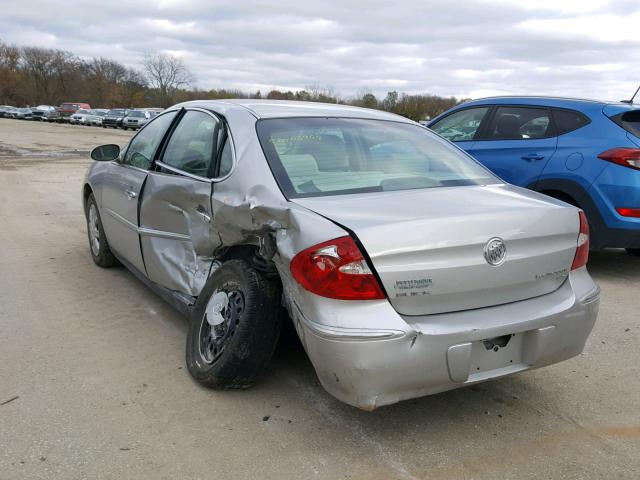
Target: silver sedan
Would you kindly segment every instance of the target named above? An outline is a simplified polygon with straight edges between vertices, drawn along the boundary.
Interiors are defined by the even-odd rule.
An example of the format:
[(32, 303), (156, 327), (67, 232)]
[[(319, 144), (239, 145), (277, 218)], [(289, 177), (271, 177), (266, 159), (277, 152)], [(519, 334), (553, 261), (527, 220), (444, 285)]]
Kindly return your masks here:
[(105, 267), (122, 264), (190, 319), (186, 355), (188, 370), (196, 380), (211, 388), (243, 388), (252, 385), (268, 366), (284, 321), (292, 321), (324, 388), (340, 400), (366, 410), (559, 362), (581, 353), (594, 324), (599, 307), (599, 289), (586, 270), (590, 236), (584, 213), (562, 202), (503, 182), (452, 144), (414, 122), (388, 113), (345, 106), (289, 102), (245, 100), (188, 102), (166, 110), (144, 126), (122, 151), (115, 144), (95, 148), (83, 190), (91, 254), (96, 264)]

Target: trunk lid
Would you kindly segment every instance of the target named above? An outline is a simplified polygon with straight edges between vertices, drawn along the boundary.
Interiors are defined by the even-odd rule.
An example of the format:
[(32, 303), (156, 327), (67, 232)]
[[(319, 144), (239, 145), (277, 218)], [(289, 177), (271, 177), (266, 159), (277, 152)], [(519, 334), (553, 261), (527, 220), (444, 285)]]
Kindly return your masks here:
[[(480, 308), (512, 302), (547, 294), (559, 288), (568, 276), (576, 249), (579, 224), (577, 210), (557, 200), (509, 185), (440, 188), (378, 193), (306, 198), (298, 198), (293, 201), (353, 231), (366, 251), (394, 308), (402, 315), (421, 315)], [(504, 262), (496, 266), (489, 264), (483, 252), (492, 239), (501, 239), (506, 249)], [(487, 255), (501, 253), (494, 248)]]

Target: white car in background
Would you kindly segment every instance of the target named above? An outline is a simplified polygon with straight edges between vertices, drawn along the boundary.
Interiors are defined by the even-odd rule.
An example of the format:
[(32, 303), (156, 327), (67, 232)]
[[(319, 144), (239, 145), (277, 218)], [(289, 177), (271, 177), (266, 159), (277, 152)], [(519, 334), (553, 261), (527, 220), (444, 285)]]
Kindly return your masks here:
[(50, 105), (39, 105), (32, 110), (32, 119), (34, 120), (47, 121), (50, 114), (56, 111), (55, 107)]
[(70, 124), (89, 125), (90, 123), (90, 118), (93, 114), (93, 110), (79, 109), (78, 111), (71, 115), (69, 120)]
[(157, 115), (154, 111), (144, 110), (131, 110), (124, 118), (122, 123), (122, 127), (125, 131), (130, 128), (135, 130), (140, 128), (145, 125), (152, 118)]
[(102, 126), (102, 120), (109, 110), (110, 109), (93, 109), (92, 114), (89, 118), (89, 124), (93, 126)]

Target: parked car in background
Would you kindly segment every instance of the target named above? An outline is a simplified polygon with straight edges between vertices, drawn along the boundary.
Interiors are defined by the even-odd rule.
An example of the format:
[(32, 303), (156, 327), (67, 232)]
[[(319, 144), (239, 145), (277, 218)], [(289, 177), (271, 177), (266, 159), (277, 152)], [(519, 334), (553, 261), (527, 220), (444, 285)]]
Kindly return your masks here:
[(122, 108), (115, 108), (117, 109), (112, 109), (103, 117), (102, 124), (103, 128), (121, 128), (123, 124), (123, 119), (127, 114), (129, 110)]
[(89, 124), (93, 126), (102, 126), (102, 121), (105, 115), (107, 114), (109, 110), (107, 109), (92, 109), (92, 115), (89, 116)]
[(69, 122), (72, 124), (84, 125), (87, 126), (90, 122), (90, 118), (93, 114), (93, 110), (80, 109), (70, 116)]
[(32, 110), (32, 120), (40, 120), (42, 121), (47, 120), (49, 115), (53, 112), (55, 112), (55, 107), (48, 105), (39, 105)]
[(17, 110), (17, 108), (12, 106), (8, 106), (7, 105), (0, 107), (0, 117), (5, 118), (15, 118), (15, 114)]
[(626, 248), (629, 253), (640, 255), (640, 106), (627, 103), (544, 97), (496, 97), (466, 102), (438, 116), (428, 125), (432, 130), (459, 146), (506, 181), (543, 193), (583, 209), (586, 213), (591, 231), (591, 245), (593, 249), (612, 247)]
[(122, 153), (116, 144), (97, 147), (82, 190), (91, 256), (103, 268), (120, 262), (190, 318), (186, 357), (189, 371), (196, 380), (211, 388), (247, 388), (267, 368), (279, 336), (282, 306), (286, 307), (323, 386), (338, 399), (366, 410), (555, 363), (580, 354), (594, 324), (599, 306), (599, 289), (586, 270), (589, 236), (584, 212), (565, 203), (506, 183), (446, 141), (411, 120), (385, 112), (338, 105), (251, 100), (186, 102), (169, 109), (153, 119), (134, 136)]
[(69, 121), (71, 116), (76, 112), (81, 109), (90, 110), (91, 106), (86, 103), (64, 102), (56, 109), (57, 113), (56, 121), (61, 122), (65, 122)]
[(123, 119), (122, 123), (122, 127), (125, 131), (130, 128), (133, 129), (138, 129), (145, 125), (148, 121), (156, 115), (156, 113), (152, 111), (145, 110), (139, 109), (129, 110), (127, 114)]
[(32, 109), (28, 107), (25, 107), (21, 108), (17, 108), (15, 114), (14, 113), (14, 118), (22, 120), (31, 120), (32, 118)]

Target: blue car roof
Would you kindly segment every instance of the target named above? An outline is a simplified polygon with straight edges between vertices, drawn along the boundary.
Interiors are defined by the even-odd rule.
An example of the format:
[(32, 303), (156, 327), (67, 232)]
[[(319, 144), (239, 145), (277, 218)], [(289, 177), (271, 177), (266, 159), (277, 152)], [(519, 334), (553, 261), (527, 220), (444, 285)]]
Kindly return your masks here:
[(543, 96), (496, 96), (467, 101), (452, 108), (432, 119), (429, 123), (429, 126), (452, 111), (473, 106), (490, 105), (529, 105), (566, 108), (585, 112), (586, 113), (594, 113), (599, 110), (609, 117), (627, 110), (640, 109), (640, 104), (630, 104), (622, 102), (594, 100), (590, 99), (570, 98)]
[(627, 105), (620, 102), (601, 101), (599, 100), (572, 98), (551, 97), (543, 96), (500, 96), (498, 97), (490, 97), (473, 100), (464, 103), (463, 105), (502, 104), (515, 104), (513, 103), (528, 105), (540, 105), (560, 107), (567, 107), (580, 108), (580, 106), (588, 106), (614, 104)]

